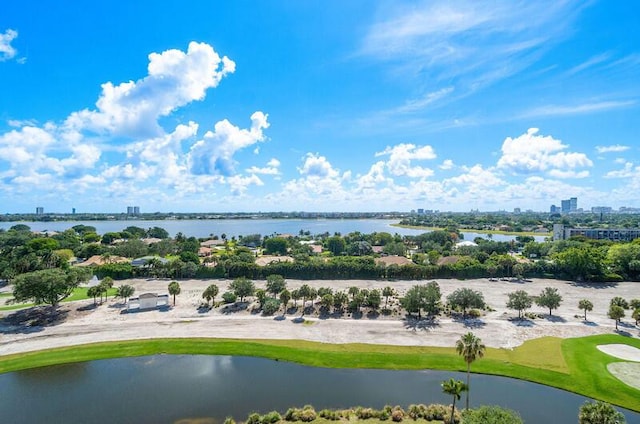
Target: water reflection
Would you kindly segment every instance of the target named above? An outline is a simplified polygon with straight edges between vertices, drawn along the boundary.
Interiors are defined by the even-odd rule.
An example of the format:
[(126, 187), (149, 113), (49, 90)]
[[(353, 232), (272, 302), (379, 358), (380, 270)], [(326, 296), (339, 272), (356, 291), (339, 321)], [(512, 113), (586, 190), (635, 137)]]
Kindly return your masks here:
[[(358, 406), (381, 408), (386, 404), (406, 406), (412, 403), (449, 403), (450, 399), (441, 392), (440, 382), (449, 378), (465, 379), (463, 373), (432, 371), (405, 371), (330, 369), (307, 367), (295, 364), (247, 357), (183, 355), (159, 355), (150, 357), (126, 358), (52, 367), (0, 375), (0, 422), (15, 423), (51, 422), (51, 416), (58, 422), (125, 423), (169, 423), (200, 424), (221, 423), (228, 415), (242, 421), (253, 411), (264, 413), (274, 410), (285, 412), (288, 407), (312, 404), (316, 409)], [(575, 422), (579, 407), (587, 398), (549, 387), (500, 377), (473, 375), (472, 405), (495, 404), (517, 410), (528, 423), (557, 422)], [(640, 415), (626, 411), (628, 423), (640, 423)]]

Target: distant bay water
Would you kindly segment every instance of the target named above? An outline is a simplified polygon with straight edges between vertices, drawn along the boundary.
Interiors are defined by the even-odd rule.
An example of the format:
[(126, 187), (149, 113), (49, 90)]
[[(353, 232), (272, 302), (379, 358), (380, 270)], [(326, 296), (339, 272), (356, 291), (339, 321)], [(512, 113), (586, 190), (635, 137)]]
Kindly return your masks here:
[[(129, 226), (135, 226), (143, 228), (160, 227), (165, 229), (172, 237), (180, 232), (186, 236), (194, 236), (200, 238), (225, 234), (227, 238), (257, 234), (263, 235), (286, 234), (297, 235), (301, 231), (308, 232), (312, 235), (321, 234), (327, 232), (332, 235), (338, 233), (345, 235), (352, 232), (360, 232), (366, 234), (377, 232), (397, 233), (401, 235), (416, 235), (426, 232), (425, 230), (402, 228), (393, 226), (398, 220), (372, 219), (212, 219), (208, 220), (116, 220), (94, 221), (66, 221), (44, 222), (38, 221), (0, 222), (0, 229), (8, 229), (14, 225), (21, 224), (29, 226), (32, 231), (63, 231), (79, 224), (95, 227), (99, 234), (110, 232), (118, 232)], [(462, 232), (464, 239), (472, 241), (477, 237), (489, 238), (487, 234), (483, 234), (471, 232)], [(493, 234), (492, 239), (496, 241), (511, 241), (516, 237), (511, 235)], [(536, 236), (536, 241), (544, 241), (545, 236)]]

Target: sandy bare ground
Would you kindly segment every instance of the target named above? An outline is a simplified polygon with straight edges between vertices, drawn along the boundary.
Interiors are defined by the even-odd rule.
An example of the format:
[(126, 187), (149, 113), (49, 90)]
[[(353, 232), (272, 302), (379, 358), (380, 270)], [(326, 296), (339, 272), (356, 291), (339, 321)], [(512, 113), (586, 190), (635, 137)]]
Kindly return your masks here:
[[(479, 280), (438, 280), (444, 297), (459, 287), (469, 287), (482, 292), (488, 305), (495, 309), (478, 320), (465, 321), (446, 317), (431, 321), (406, 320), (397, 310), (397, 301), (390, 305), (395, 312), (388, 316), (369, 317), (365, 312), (362, 317), (354, 318), (345, 314), (342, 318), (322, 317), (314, 314), (305, 316), (306, 323), (296, 319), (301, 315), (298, 301), (298, 313), (267, 317), (245, 310), (231, 312), (218, 308), (208, 311), (199, 308), (203, 301), (201, 295), (205, 287), (212, 283), (218, 285), (221, 294), (226, 291), (230, 280), (191, 280), (179, 281), (183, 292), (177, 297), (175, 308), (124, 314), (121, 300), (112, 299), (93, 309), (91, 300), (68, 303), (61, 307), (65, 317), (60, 322), (44, 326), (11, 325), (5, 322), (0, 323), (0, 355), (94, 342), (167, 337), (188, 337), (286, 339), (306, 340), (331, 343), (366, 343), (417, 346), (453, 346), (460, 335), (472, 330), (487, 346), (512, 348), (529, 339), (545, 336), (554, 336), (564, 338), (614, 332), (614, 321), (606, 317), (610, 299), (615, 296), (631, 299), (640, 297), (640, 283), (625, 283), (610, 285), (590, 285), (552, 280), (535, 280), (531, 282), (519, 283)], [(548, 318), (548, 310), (534, 305), (530, 311), (545, 315), (544, 318), (520, 321), (515, 319), (517, 312), (506, 309), (507, 294), (520, 289), (537, 296), (547, 286), (557, 288), (563, 297), (563, 304)], [(318, 287), (330, 287), (336, 290), (345, 290), (351, 286), (370, 289), (392, 285), (401, 295), (411, 287), (428, 281), (411, 281), (325, 280), (309, 281), (287, 280), (289, 290), (306, 283)], [(137, 294), (148, 292), (166, 293), (169, 280), (151, 280), (137, 279), (117, 282), (135, 286)], [(628, 317), (620, 326), (620, 333), (636, 338), (640, 336), (639, 330)], [(583, 312), (577, 308), (579, 299), (591, 299), (595, 309), (588, 314), (588, 321), (583, 321)], [(264, 281), (256, 281), (258, 287), (264, 287)]]
[(640, 349), (634, 347), (629, 345), (621, 344), (609, 344), (605, 345), (598, 345), (597, 349), (607, 354), (616, 358), (625, 360), (629, 361), (640, 362)]
[(607, 368), (610, 373), (623, 382), (628, 385), (636, 389), (640, 390), (640, 363), (624, 362), (616, 362), (608, 364)]

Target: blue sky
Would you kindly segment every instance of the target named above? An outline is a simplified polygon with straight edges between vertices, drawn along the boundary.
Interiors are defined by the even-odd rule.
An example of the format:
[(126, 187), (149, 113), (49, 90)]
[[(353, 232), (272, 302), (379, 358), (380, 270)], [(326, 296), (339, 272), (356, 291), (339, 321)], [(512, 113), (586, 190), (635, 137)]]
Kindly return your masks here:
[(46, 2), (23, 0), (0, 5), (0, 212), (33, 212), (38, 205), (51, 212), (122, 212), (129, 205), (139, 205), (142, 211), (401, 211), (419, 208), (456, 211), (529, 209), (544, 210), (566, 198), (577, 196), (580, 208), (602, 205), (639, 207), (640, 173), (640, 4), (632, 1), (322, 1), (286, 1)]

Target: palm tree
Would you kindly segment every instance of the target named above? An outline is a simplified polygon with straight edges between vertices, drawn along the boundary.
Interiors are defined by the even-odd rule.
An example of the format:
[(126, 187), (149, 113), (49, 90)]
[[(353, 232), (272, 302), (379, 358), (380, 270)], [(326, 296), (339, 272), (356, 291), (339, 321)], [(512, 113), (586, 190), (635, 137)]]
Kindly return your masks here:
[(469, 396), (470, 366), (472, 362), (479, 358), (482, 358), (486, 347), (482, 343), (481, 339), (477, 337), (471, 332), (469, 332), (461, 337), (456, 343), (456, 350), (458, 354), (462, 356), (467, 364), (467, 379), (466, 388), (467, 392), (466, 399), (466, 409), (469, 409)]
[(114, 283), (114, 279), (109, 276), (107, 276), (101, 281), (100, 285), (105, 295), (105, 303), (108, 299), (108, 290), (113, 287)]
[(181, 290), (179, 283), (176, 281), (171, 281), (168, 286), (168, 290), (169, 294), (173, 296), (173, 304), (175, 307), (175, 299), (176, 295), (180, 294)]
[(388, 286), (383, 288), (382, 294), (385, 298), (385, 309), (387, 309), (389, 297), (397, 295), (394, 289), (392, 287)]
[(461, 397), (461, 393), (468, 390), (468, 388), (462, 381), (451, 378), (451, 379), (443, 381), (441, 385), (443, 392), (453, 396), (453, 402), (452, 406), (450, 423), (454, 423), (454, 419), (455, 405), (457, 399), (458, 401)]
[(283, 313), (283, 318), (286, 313), (287, 309), (287, 305), (292, 296), (291, 292), (290, 292), (286, 289), (285, 289), (280, 292), (280, 298), (279, 296), (280, 301), (283, 305), (284, 310)]
[(211, 302), (211, 300), (215, 300), (215, 298), (218, 294), (219, 293), (219, 289), (216, 284), (212, 284), (207, 287), (204, 291), (202, 295), (202, 296), (207, 302), (207, 306), (209, 306), (209, 302)]
[(118, 287), (117, 295), (116, 296), (121, 298), (124, 300), (125, 304), (129, 298), (134, 294), (135, 290), (134, 286), (128, 285), (123, 285)]
[(102, 292), (99, 292), (98, 286), (92, 286), (87, 289), (87, 296), (92, 297), (93, 297), (94, 303), (95, 306), (97, 304), (96, 299), (96, 297)]

